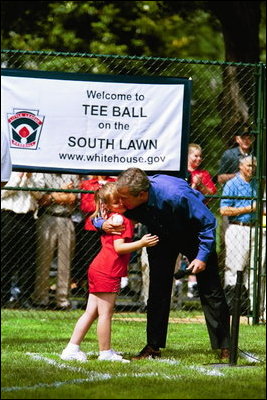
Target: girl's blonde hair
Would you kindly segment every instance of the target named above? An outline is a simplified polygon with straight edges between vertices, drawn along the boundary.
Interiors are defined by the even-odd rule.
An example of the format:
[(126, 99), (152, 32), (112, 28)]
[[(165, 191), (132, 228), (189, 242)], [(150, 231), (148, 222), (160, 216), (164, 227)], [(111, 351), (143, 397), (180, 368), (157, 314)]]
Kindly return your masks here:
[(188, 150), (189, 154), (192, 150), (196, 150), (194, 149), (201, 151), (202, 153), (202, 149), (201, 146), (195, 143), (190, 143), (188, 146)]
[(94, 198), (96, 206), (96, 209), (94, 213), (89, 217), (92, 218), (99, 216), (97, 217), (107, 218), (108, 214), (110, 211), (109, 207), (114, 198), (118, 197), (117, 187), (116, 186), (116, 182), (108, 182), (103, 186), (95, 192)]

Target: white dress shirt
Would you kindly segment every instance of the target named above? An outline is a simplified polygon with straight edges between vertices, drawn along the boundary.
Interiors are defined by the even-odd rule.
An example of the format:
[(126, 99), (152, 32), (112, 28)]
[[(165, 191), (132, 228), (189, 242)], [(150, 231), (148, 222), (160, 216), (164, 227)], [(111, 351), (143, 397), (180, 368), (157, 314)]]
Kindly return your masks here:
[[(7, 210), (12, 211), (19, 214), (25, 214), (31, 211), (35, 212), (38, 208), (38, 200), (42, 195), (43, 193), (39, 191), (5, 190), (1, 190), (1, 210)], [(41, 174), (34, 173), (12, 172), (11, 176), (6, 186), (15, 187), (31, 187), (29, 188), (38, 187), (43, 187), (43, 182)]]

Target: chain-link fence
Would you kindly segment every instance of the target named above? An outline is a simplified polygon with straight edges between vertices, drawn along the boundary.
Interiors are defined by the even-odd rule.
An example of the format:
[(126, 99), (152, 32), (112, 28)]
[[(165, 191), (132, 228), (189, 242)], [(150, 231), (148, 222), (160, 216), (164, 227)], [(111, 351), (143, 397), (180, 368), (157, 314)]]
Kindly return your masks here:
[[(252, 317), (253, 322), (265, 321), (265, 211), (265, 99), (265, 66), (261, 64), (244, 64), (172, 59), (47, 52), (40, 52), (1, 50), (2, 68), (122, 75), (191, 77), (193, 84), (191, 115), (190, 142), (201, 146), (202, 156), (201, 169), (209, 171), (210, 183), (216, 189), (212, 192), (204, 192), (208, 206), (217, 218), (217, 246), (221, 276), (230, 307), (234, 283), (228, 279), (226, 271), (230, 269), (233, 276), (237, 269), (244, 269), (241, 311), (242, 315)], [(90, 206), (96, 186), (90, 186), (89, 176), (31, 173), (18, 171), (1, 193), (2, 273), (2, 308), (29, 309), (31, 313), (41, 309), (52, 310), (65, 310), (84, 309), (87, 298), (87, 267), (100, 248), (99, 233), (90, 228)], [(148, 293), (148, 264), (145, 250), (131, 255), (128, 279), (122, 279), (121, 290), (116, 302), (116, 312), (129, 316), (145, 312)], [(222, 178), (223, 172), (238, 172), (238, 164), (233, 160), (224, 171), (223, 153), (236, 145), (236, 133), (244, 133), (248, 126), (251, 134), (246, 152), (256, 157), (257, 162), (253, 184), (249, 181), (250, 191), (223, 192), (227, 180)], [(188, 311), (190, 316), (200, 313), (201, 308), (196, 283), (193, 275), (180, 279), (174, 279), (171, 307), (174, 316)], [(237, 207), (248, 201), (253, 209), (242, 214), (253, 214), (254, 218), (246, 222), (230, 224), (227, 216), (221, 216), (220, 209), (222, 199), (234, 201), (226, 204)], [(184, 267), (188, 261), (181, 255), (177, 261), (176, 270)], [(144, 227), (135, 225), (135, 238), (140, 237)], [(197, 184), (191, 173), (191, 184)], [(51, 200), (55, 208), (49, 206)]]

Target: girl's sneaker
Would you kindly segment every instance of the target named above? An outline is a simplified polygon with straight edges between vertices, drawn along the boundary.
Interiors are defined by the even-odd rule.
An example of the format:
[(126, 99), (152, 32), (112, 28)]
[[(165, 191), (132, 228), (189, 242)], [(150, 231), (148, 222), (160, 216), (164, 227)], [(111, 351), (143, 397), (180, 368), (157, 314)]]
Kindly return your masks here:
[(122, 352), (116, 351), (113, 349), (111, 349), (111, 351), (113, 354), (122, 355)]
[(100, 355), (99, 354), (98, 360), (103, 361), (118, 361), (124, 363), (128, 363), (131, 361), (126, 359), (125, 359), (120, 355), (113, 350), (111, 350), (108, 354)]
[(62, 352), (60, 358), (65, 361), (76, 361), (85, 362), (87, 361), (87, 357), (85, 353), (80, 350), (76, 351), (70, 351), (69, 349), (65, 348)]

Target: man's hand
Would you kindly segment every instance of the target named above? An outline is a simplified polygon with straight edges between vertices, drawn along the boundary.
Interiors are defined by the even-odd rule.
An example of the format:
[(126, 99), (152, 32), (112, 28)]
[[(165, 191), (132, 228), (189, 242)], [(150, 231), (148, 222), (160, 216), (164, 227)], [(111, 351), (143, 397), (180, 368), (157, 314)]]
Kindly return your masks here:
[(200, 272), (205, 270), (206, 268), (206, 263), (198, 259), (194, 259), (189, 265), (186, 269), (187, 270), (189, 270), (193, 273), (191, 274), (196, 274)]
[(125, 229), (125, 226), (123, 225), (117, 226), (112, 224), (112, 218), (109, 218), (104, 222), (102, 226), (102, 230), (103, 230), (107, 233), (117, 235), (121, 235), (121, 231), (122, 233)]

